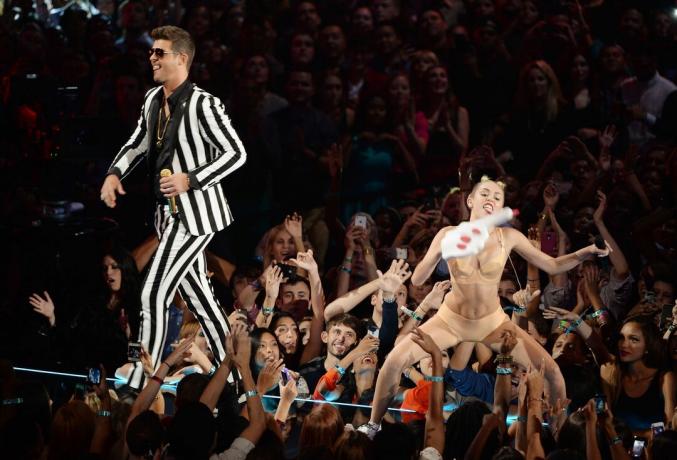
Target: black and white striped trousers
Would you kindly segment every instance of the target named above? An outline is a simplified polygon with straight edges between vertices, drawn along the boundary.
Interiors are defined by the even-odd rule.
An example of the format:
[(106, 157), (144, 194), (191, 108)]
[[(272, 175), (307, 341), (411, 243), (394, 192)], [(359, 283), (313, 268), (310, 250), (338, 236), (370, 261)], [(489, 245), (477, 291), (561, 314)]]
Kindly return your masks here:
[[(224, 339), (229, 327), (225, 314), (218, 304), (208, 277), (204, 250), (214, 234), (200, 235), (191, 235), (179, 218), (171, 215), (167, 206), (158, 206), (155, 215), (155, 226), (160, 243), (151, 261), (150, 266), (143, 283), (141, 316), (139, 340), (151, 356), (154, 369), (159, 367), (166, 338), (168, 319), (168, 309), (177, 289), (191, 311), (199, 322), (217, 362), (220, 363), (225, 357)], [(142, 389), (144, 382), (144, 375), (141, 363), (136, 363), (129, 381), (131, 388)]]

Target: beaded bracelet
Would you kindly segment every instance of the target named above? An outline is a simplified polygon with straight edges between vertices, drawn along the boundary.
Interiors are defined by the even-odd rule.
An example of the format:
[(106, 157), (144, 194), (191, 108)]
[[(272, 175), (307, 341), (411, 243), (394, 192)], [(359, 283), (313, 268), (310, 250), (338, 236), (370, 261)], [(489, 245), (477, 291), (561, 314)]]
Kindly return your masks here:
[(342, 367), (338, 364), (335, 367), (336, 371), (338, 372), (341, 377), (343, 377), (346, 371), (346, 369)]
[(274, 311), (274, 307), (264, 307), (266, 306), (262, 307), (262, 311), (264, 316), (267, 316), (273, 313)]
[(511, 367), (497, 367), (496, 370), (496, 374), (499, 375), (512, 375), (513, 372)]
[(100, 410), (98, 411), (97, 411), (96, 415), (102, 417), (111, 417), (111, 412), (106, 410)]
[(435, 376), (425, 375), (424, 378), (425, 381), (434, 382), (443, 382), (444, 380), (443, 376)]
[(419, 322), (423, 320), (423, 317), (418, 315), (416, 312), (411, 310), (404, 306), (402, 306), (400, 310), (408, 316)]
[(249, 399), (258, 396), (258, 393), (256, 389), (254, 389), (245, 392), (246, 399)]

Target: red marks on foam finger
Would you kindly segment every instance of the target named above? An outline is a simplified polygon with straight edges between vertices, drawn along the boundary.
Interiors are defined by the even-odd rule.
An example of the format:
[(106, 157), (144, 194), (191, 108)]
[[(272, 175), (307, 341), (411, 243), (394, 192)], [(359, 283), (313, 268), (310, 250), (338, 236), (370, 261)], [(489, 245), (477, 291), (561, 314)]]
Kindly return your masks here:
[(471, 240), (470, 236), (464, 235), (460, 237), (460, 238), (463, 243), (469, 243)]
[(460, 250), (465, 250), (467, 247), (467, 245), (463, 243), (458, 243), (457, 246)]
[(473, 228), (472, 231), (472, 233), (476, 235), (480, 235), (481, 233), (481, 231), (477, 228)]

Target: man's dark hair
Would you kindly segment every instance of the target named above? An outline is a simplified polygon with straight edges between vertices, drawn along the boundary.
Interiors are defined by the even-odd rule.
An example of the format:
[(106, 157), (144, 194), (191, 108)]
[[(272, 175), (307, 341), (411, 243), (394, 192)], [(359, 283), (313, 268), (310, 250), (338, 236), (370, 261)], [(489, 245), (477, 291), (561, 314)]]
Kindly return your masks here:
[(326, 331), (328, 332), (334, 326), (339, 325), (343, 325), (348, 327), (352, 329), (356, 333), (358, 340), (362, 338), (366, 332), (363, 330), (365, 329), (361, 321), (360, 321), (355, 317), (349, 314), (340, 314), (330, 319), (326, 324)]
[(195, 54), (195, 44), (189, 33), (184, 29), (174, 26), (163, 26), (152, 29), (151, 36), (154, 40), (169, 40), (172, 44), (172, 51), (181, 53), (185, 53), (188, 57), (187, 68), (189, 69), (193, 61)]
[(164, 429), (158, 416), (154, 411), (146, 410), (138, 415), (129, 423), (126, 434), (126, 438), (129, 449), (132, 454), (139, 456), (152, 456), (157, 450), (162, 447), (165, 435)]
[(216, 423), (213, 415), (207, 406), (198, 402), (192, 402), (186, 404), (180, 408), (174, 417), (168, 430), (169, 452), (174, 455), (176, 459), (192, 459), (196, 460), (207, 459), (212, 449), (214, 443), (216, 432)]
[(201, 395), (209, 382), (209, 377), (203, 374), (197, 373), (189, 374), (181, 380), (177, 386), (175, 405), (179, 410), (185, 404), (199, 401)]

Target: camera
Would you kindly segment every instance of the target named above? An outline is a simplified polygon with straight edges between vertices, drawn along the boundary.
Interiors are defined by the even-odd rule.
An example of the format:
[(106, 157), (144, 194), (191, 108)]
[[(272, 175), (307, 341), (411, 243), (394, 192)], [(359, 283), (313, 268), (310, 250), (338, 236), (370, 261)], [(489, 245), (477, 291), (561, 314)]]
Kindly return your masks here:
[(277, 266), (281, 271), (284, 279), (285, 277), (288, 281), (289, 280), (295, 277), (297, 271), (296, 267), (288, 264), (280, 263), (281, 264), (277, 264)]
[(354, 221), (354, 226), (366, 229), (367, 227), (367, 220), (366, 216), (362, 215), (356, 215)]

